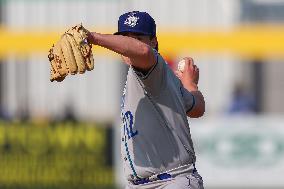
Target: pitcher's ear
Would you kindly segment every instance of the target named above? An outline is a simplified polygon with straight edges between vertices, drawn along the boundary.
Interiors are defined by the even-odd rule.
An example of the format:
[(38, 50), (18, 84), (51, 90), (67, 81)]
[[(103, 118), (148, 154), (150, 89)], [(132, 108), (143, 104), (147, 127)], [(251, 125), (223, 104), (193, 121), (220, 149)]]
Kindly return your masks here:
[(151, 47), (155, 48), (158, 52), (158, 43), (156, 35), (155, 37), (152, 37), (151, 40)]

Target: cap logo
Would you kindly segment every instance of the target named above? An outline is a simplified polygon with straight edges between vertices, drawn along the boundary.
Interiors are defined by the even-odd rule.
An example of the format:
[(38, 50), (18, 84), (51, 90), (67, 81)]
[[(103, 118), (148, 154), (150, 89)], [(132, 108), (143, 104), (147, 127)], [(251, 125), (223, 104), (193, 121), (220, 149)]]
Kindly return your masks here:
[(128, 17), (124, 22), (124, 24), (130, 26), (131, 27), (135, 27), (137, 25), (139, 18), (140, 17), (135, 16), (135, 13), (131, 13), (131, 15), (130, 13)]

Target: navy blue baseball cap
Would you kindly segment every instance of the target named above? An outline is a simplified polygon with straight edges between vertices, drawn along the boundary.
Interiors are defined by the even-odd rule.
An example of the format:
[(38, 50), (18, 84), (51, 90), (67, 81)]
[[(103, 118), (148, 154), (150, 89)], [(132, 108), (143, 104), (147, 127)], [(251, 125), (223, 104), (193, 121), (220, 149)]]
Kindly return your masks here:
[(145, 12), (134, 11), (123, 14), (119, 17), (118, 24), (118, 32), (117, 32), (113, 34), (118, 35), (125, 33), (129, 33), (127, 32), (134, 33), (144, 35), (152, 36), (156, 36), (156, 25), (154, 19), (147, 13)]

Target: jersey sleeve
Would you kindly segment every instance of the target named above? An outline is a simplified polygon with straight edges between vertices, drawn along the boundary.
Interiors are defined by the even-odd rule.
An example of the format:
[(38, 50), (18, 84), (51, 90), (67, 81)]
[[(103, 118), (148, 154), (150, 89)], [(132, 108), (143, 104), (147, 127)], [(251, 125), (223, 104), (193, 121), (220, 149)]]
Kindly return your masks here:
[(187, 113), (191, 111), (195, 105), (195, 98), (193, 94), (191, 93), (186, 89), (185, 89), (182, 85), (180, 89), (181, 91), (182, 97), (185, 108), (185, 109)]
[(159, 95), (164, 86), (165, 70), (165, 66), (166, 62), (164, 60), (154, 48), (153, 51), (156, 59), (156, 63), (155, 64), (147, 73), (143, 73), (133, 68), (134, 71), (140, 80), (143, 84), (145, 89), (149, 92), (151, 93), (151, 95), (155, 96)]

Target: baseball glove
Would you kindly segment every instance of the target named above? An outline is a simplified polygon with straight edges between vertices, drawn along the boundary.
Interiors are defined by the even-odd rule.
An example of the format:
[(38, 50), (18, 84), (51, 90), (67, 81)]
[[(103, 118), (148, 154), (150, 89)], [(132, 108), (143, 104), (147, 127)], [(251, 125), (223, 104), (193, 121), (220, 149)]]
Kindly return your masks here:
[(68, 74), (74, 75), (78, 73), (83, 74), (86, 70), (91, 71), (94, 67), (94, 61), (92, 51), (92, 46), (87, 40), (87, 34), (90, 32), (81, 25), (83, 24), (79, 24), (69, 29), (63, 34), (58, 42), (54, 45), (52, 47), (49, 52), (48, 58), (50, 62), (51, 67), (50, 72), (51, 73), (50, 77), (50, 81), (56, 81), (60, 82), (63, 81)]

